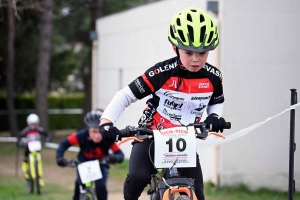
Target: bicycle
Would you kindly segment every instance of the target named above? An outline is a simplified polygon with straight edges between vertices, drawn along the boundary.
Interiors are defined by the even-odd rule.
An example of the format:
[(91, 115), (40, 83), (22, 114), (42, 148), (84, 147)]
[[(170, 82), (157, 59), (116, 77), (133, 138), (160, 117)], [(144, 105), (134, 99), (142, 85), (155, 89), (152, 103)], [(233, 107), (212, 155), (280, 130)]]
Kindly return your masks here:
[[(155, 151), (154, 162), (151, 160), (150, 151), (151, 144), (149, 147), (149, 157), (157, 173), (151, 175), (150, 189), (146, 192), (150, 196), (150, 200), (174, 200), (175, 194), (179, 194), (176, 200), (197, 200), (194, 187), (194, 181), (192, 178), (184, 177), (180, 177), (177, 168), (183, 167), (193, 167), (194, 162), (192, 157), (196, 157), (191, 155), (189, 159), (187, 154), (194, 155), (187, 151), (187, 148), (193, 148), (187, 145), (195, 146), (194, 154), (196, 150), (196, 144), (195, 135), (196, 138), (205, 140), (209, 135), (215, 135), (219, 137), (225, 138), (224, 134), (213, 132), (209, 132), (210, 127), (203, 122), (198, 123), (194, 123), (187, 126), (181, 126), (160, 130), (151, 130), (146, 127), (137, 128), (130, 126), (126, 126), (125, 129), (120, 130), (122, 139), (124, 137), (125, 139), (118, 143), (120, 145), (129, 140), (133, 139), (138, 142), (142, 142), (145, 139), (154, 137), (155, 143)], [(231, 129), (231, 123), (226, 121), (223, 125), (223, 129)], [(173, 139), (176, 139), (176, 148), (178, 152), (173, 151)], [(160, 142), (159, 137), (161, 140), (161, 135), (169, 137), (168, 139)], [(164, 144), (167, 144), (167, 153), (162, 150)], [(159, 150), (159, 154), (155, 152)], [(167, 166), (171, 164), (171, 167)], [(160, 149), (158, 150), (157, 145)], [(173, 166), (178, 165), (178, 167)]]
[(29, 157), (28, 155), (29, 168), (27, 172), (24, 172), (28, 174), (27, 178), (25, 174), (29, 194), (34, 192), (34, 187), (36, 187), (37, 194), (41, 195), (42, 189), (40, 189), (44, 186), (44, 182), (42, 179), (43, 172), (42, 167), (41, 153), (40, 152), (42, 148), (42, 146), (41, 141), (37, 140), (26, 143), (26, 138), (25, 141), (20, 141), (18, 142), (19, 146), (24, 147), (29, 149)]
[(80, 192), (79, 200), (97, 200), (96, 194), (93, 185), (93, 181), (97, 180), (102, 178), (101, 170), (100, 169), (100, 165), (105, 165), (109, 164), (106, 159), (100, 159), (92, 161), (89, 161), (81, 163), (77, 160), (70, 159), (66, 160), (66, 166), (69, 167), (73, 168), (77, 167), (78, 171), (82, 184), (79, 186)]

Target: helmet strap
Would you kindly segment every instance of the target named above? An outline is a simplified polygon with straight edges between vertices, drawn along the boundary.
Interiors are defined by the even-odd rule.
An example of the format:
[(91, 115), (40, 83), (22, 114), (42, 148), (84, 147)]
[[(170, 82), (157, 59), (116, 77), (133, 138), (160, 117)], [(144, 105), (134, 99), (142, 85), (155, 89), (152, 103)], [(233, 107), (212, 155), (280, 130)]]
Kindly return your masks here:
[(181, 78), (179, 72), (179, 68), (181, 64), (181, 62), (179, 52), (178, 47), (176, 47), (176, 51), (178, 62), (177, 66), (178, 80), (178, 84), (176, 90), (177, 91), (178, 91), (181, 84)]
[(179, 60), (180, 60), (179, 50), (177, 46), (176, 47), (176, 53)]

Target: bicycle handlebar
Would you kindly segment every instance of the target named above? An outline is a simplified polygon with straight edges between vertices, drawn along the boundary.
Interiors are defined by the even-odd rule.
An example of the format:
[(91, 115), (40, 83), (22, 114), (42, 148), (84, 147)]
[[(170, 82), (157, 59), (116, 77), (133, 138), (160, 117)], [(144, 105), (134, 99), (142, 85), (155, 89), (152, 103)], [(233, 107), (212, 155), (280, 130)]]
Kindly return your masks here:
[[(121, 134), (121, 138), (126, 137), (136, 136), (134, 139), (138, 141), (141, 140), (145, 139), (149, 136), (147, 135), (153, 135), (153, 130), (152, 130), (145, 126), (143, 127), (138, 128), (131, 126), (126, 126), (125, 129), (122, 129), (120, 130)], [(201, 123), (192, 123), (184, 127), (192, 126), (200, 129), (200, 134), (195, 128), (195, 133), (197, 138), (206, 140), (205, 139), (211, 134), (213, 134), (217, 136), (225, 138), (226, 137), (222, 134), (214, 132), (210, 132), (211, 127), (209, 127), (209, 125), (204, 122), (199, 122)], [(231, 127), (231, 123), (229, 122), (224, 122), (222, 128), (225, 129), (230, 129)], [(120, 144), (123, 143), (122, 141)]]
[[(66, 162), (66, 166), (69, 167), (74, 168), (78, 166), (78, 165), (82, 163), (83, 162), (81, 162), (77, 160), (71, 159), (67, 159)], [(108, 159), (96, 159), (98, 160), (100, 165), (106, 165), (110, 163), (106, 160)]]

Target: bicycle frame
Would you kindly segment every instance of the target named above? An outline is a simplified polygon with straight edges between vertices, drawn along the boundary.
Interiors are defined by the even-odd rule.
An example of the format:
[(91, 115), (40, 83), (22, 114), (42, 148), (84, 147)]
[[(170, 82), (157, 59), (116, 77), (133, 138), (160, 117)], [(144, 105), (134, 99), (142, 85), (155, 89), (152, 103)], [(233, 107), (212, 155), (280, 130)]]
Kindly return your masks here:
[[(42, 177), (43, 173), (42, 168), (42, 163), (41, 156), (40, 152), (30, 152), (29, 154), (29, 158), (30, 174), (32, 179), (35, 179), (37, 176)], [(35, 161), (37, 161), (38, 173), (39, 174), (36, 174), (35, 167)]]
[(80, 195), (79, 199), (82, 200), (95, 200), (97, 199), (96, 196), (94, 189), (92, 186), (92, 182), (89, 182), (79, 186), (80, 190)]
[(41, 184), (42, 170), (41, 156), (39, 152), (31, 152), (29, 155), (29, 169), (30, 179), (27, 181), (30, 193), (33, 193), (34, 189), (34, 185), (35, 185), (37, 193), (37, 194), (41, 194), (41, 188), (43, 185)]

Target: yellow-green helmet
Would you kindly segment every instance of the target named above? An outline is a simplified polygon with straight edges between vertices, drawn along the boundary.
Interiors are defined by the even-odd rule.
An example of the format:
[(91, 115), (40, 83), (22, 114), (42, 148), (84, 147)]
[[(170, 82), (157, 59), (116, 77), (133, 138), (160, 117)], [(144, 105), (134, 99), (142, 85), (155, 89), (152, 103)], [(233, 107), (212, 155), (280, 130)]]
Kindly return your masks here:
[(168, 34), (168, 38), (171, 43), (180, 49), (188, 50), (195, 52), (201, 52), (213, 50), (216, 48), (219, 43), (217, 26), (212, 17), (202, 10), (198, 8), (193, 7), (189, 7), (178, 13), (171, 20)]

